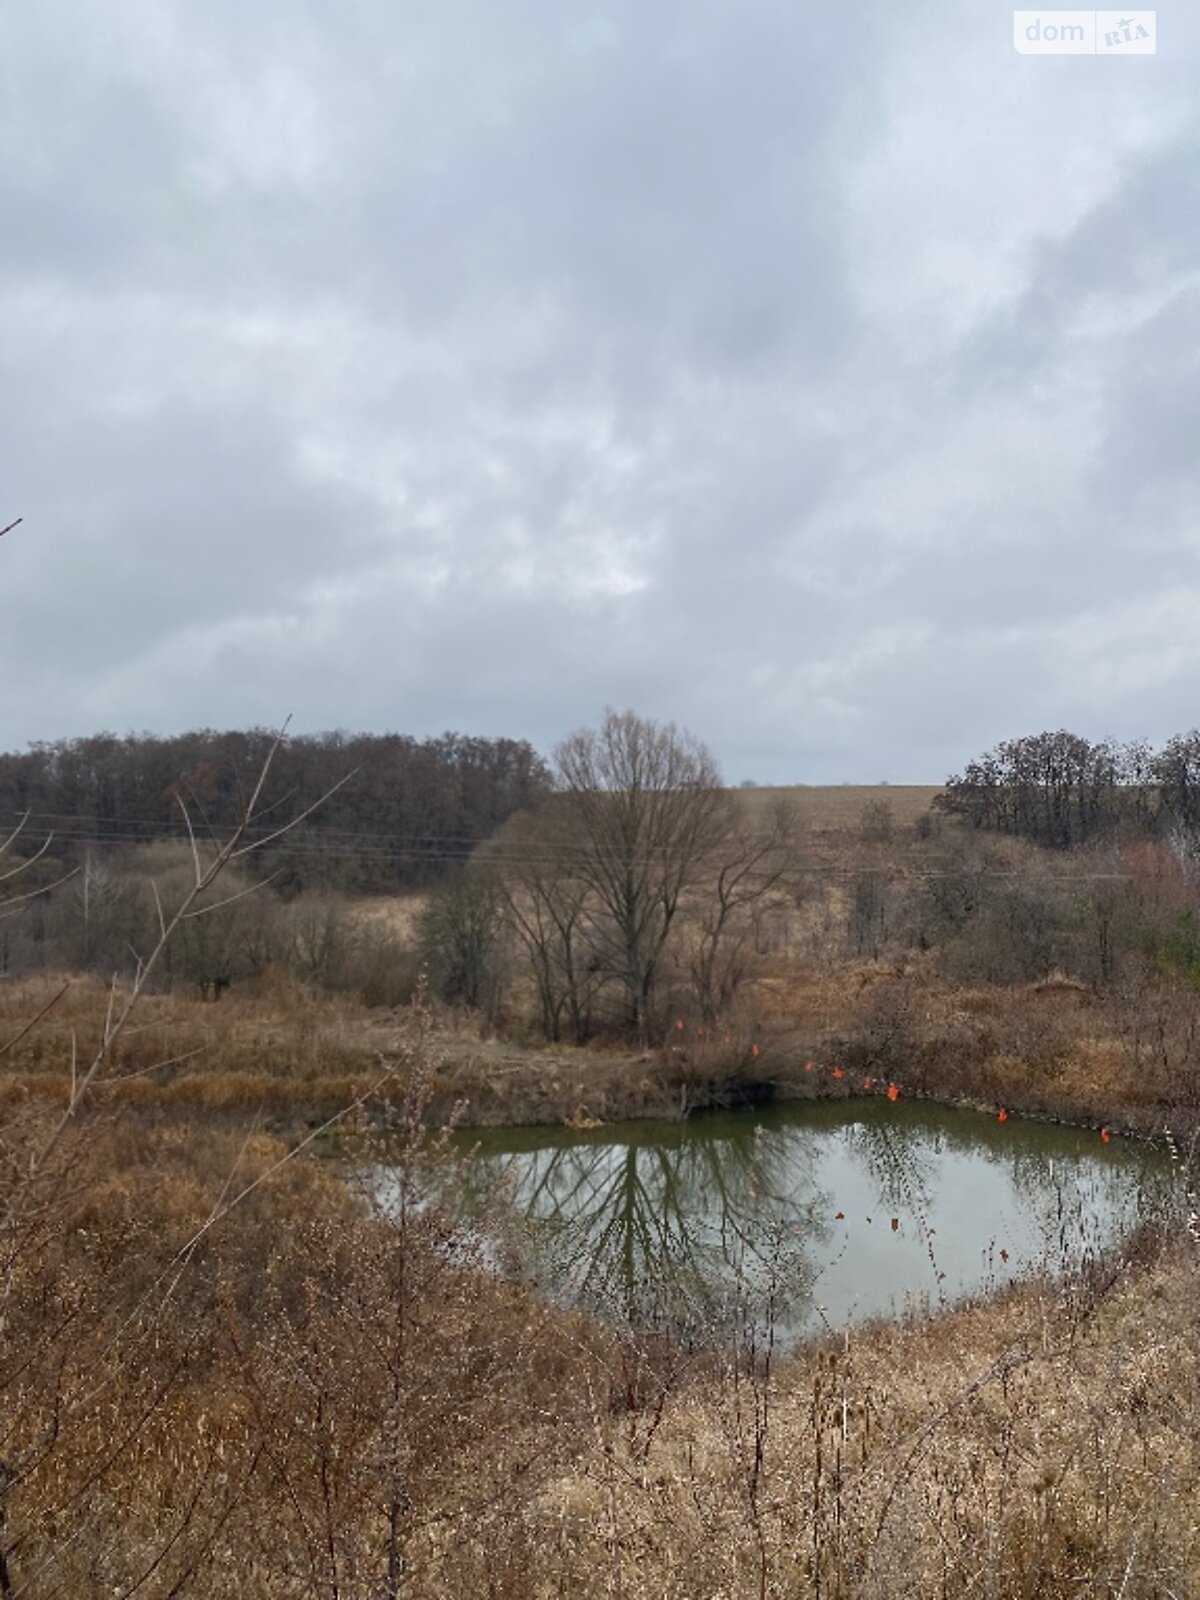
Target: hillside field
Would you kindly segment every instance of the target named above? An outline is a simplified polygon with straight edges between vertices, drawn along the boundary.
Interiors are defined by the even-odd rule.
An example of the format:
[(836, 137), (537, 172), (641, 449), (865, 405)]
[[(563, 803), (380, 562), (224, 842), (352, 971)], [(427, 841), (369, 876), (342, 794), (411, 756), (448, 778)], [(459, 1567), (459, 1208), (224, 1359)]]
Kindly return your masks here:
[(773, 802), (783, 799), (796, 805), (802, 823), (815, 830), (838, 830), (858, 827), (867, 804), (882, 802), (890, 807), (897, 825), (911, 825), (928, 810), (935, 796), (942, 792), (942, 785), (811, 785), (767, 786), (738, 790), (748, 807), (758, 809), (765, 813)]

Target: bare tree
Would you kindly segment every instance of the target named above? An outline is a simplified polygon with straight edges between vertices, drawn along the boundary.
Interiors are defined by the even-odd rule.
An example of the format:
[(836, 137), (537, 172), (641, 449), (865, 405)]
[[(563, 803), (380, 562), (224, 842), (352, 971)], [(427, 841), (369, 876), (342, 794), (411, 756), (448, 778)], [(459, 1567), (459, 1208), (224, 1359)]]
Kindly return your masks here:
[(895, 832), (895, 817), (891, 806), (886, 800), (874, 799), (865, 804), (860, 812), (859, 823), (861, 835), (864, 840), (874, 843), (886, 844), (891, 842)]
[(1161, 805), (1172, 833), (1193, 840), (1200, 834), (1200, 729), (1171, 738), (1153, 763), (1153, 770), (1158, 786)]
[(460, 1001), (472, 1009), (495, 1010), (498, 989), (495, 959), (503, 929), (503, 907), (498, 879), (488, 865), (471, 863), (437, 889), (422, 914), (417, 938), (422, 957), (428, 964), (434, 986), (445, 1001)]
[(583, 1044), (591, 1033), (593, 1005), (606, 979), (593, 934), (594, 893), (574, 866), (572, 820), (561, 804), (551, 801), (538, 812), (516, 817), (488, 853), (495, 860), (508, 921), (527, 956), (537, 990), (543, 1030), (548, 1040), (559, 1042), (566, 1027), (574, 1043)]
[(851, 883), (848, 934), (851, 947), (858, 956), (874, 960), (878, 958), (885, 931), (887, 906), (887, 880), (881, 871), (867, 867), (856, 872)]
[(754, 927), (752, 912), (782, 886), (791, 864), (795, 835), (795, 820), (792, 810), (781, 801), (771, 809), (765, 829), (757, 828), (744, 816), (718, 846), (702, 891), (698, 896), (695, 915), (696, 937), (689, 964), (703, 1021), (709, 1026), (715, 1025), (720, 1014), (727, 1011), (747, 972), (747, 947)]
[(704, 879), (714, 852), (734, 829), (733, 798), (722, 788), (715, 762), (703, 744), (676, 726), (609, 709), (599, 728), (580, 730), (563, 742), (555, 752), (561, 806), (570, 820), (572, 869), (594, 897), (593, 926), (598, 959), (623, 989), (625, 1021), (644, 1046), (649, 1040), (652, 1000), (664, 950), (685, 894)]

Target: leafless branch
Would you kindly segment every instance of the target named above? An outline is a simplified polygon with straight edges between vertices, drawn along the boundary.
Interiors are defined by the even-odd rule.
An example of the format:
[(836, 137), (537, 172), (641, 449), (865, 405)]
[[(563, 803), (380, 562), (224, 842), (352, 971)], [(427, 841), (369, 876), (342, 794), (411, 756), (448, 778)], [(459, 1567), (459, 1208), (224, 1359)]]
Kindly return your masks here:
[(353, 769), (326, 790), (310, 805), (286, 824), (266, 835), (242, 844), (232, 852), (230, 859), (236, 859), (243, 855), (259, 850), (295, 829), (357, 775), (359, 769)]
[(186, 913), (182, 920), (194, 920), (243, 901), (277, 879), (280, 875), (281, 869), (219, 900), (194, 907)]
[(43, 1008), (12, 1037), (5, 1044), (0, 1047), (0, 1057), (9, 1052), (37, 1026), (63, 997), (68, 991), (71, 983), (67, 982), (61, 988)]

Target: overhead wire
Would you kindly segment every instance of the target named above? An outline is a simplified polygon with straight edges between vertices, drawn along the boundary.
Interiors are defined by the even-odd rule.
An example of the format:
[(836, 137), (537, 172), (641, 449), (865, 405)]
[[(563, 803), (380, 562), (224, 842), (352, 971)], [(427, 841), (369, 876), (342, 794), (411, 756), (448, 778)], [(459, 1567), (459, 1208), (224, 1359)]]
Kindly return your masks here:
[[(346, 830), (340, 834), (363, 843), (326, 842), (321, 838), (303, 834), (287, 835), (274, 843), (274, 850), (313, 860), (352, 860), (420, 864), (467, 863), (474, 851), (466, 846), (492, 845), (489, 861), (513, 867), (568, 867), (585, 862), (595, 849), (587, 845), (544, 841), (537, 849), (505, 850), (504, 841), (490, 837), (444, 836), (423, 845), (418, 836), (409, 836), (409, 848), (381, 845), (378, 840), (403, 837)], [(788, 873), (804, 876), (857, 878), (865, 872), (885, 870), (907, 881), (975, 880), (982, 878), (1018, 881), (1029, 875), (1021, 869), (970, 867), (942, 869), (915, 868), (903, 865), (883, 869), (859, 863), (797, 862), (789, 866)], [(101, 832), (60, 828), (51, 830), (52, 838), (76, 845), (144, 847), (160, 844), (187, 843), (187, 832), (146, 834), (115, 829)], [(1132, 880), (1135, 874), (1118, 871), (1037, 872), (1039, 882), (1073, 883)], [(641, 855), (628, 858), (631, 866), (655, 865), (662, 857)], [(752, 836), (751, 842), (767, 843), (768, 836)], [(777, 875), (773, 869), (758, 876)]]

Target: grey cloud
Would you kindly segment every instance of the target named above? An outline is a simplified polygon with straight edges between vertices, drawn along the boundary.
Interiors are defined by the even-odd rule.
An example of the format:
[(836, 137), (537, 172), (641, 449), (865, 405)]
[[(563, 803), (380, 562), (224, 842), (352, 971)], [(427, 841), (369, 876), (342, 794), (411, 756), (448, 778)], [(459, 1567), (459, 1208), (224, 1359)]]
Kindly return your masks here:
[(805, 8), (768, 0), (598, 6), (547, 1), (231, 5), (54, 6), (4, 20), (0, 200), (8, 225), (0, 264), (1, 510), (28, 522), (0, 551), (8, 623), (0, 639), (0, 733), (5, 743), (95, 728), (266, 722), (294, 709), (299, 727), (464, 728), (529, 736), (544, 747), (613, 702), (692, 724), (737, 778), (934, 780), (997, 738), (1046, 723), (1130, 734), (1194, 722), (1185, 690), (1200, 644), (1175, 641), (1148, 700), (1148, 651), (1185, 614), (1195, 575), (1197, 390), (1195, 29), (1180, 21), (1171, 53), (1148, 63), (1032, 62), (1015, 54), (983, 4)]

